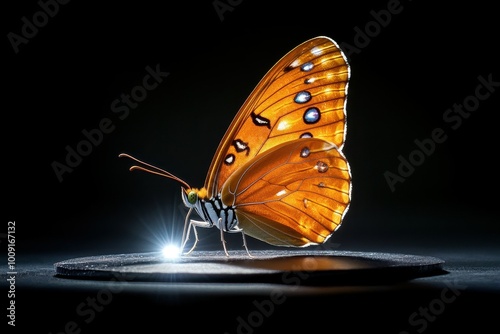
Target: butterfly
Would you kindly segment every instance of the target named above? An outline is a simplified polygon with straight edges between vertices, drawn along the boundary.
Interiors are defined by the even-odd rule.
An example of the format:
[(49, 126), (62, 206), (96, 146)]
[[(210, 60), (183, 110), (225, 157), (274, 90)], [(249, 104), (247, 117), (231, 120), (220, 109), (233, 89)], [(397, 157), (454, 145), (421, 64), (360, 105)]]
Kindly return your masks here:
[[(246, 251), (251, 256), (246, 243), (245, 235), (275, 246), (294, 247), (303, 247), (325, 243), (341, 224), (349, 208), (352, 189), (350, 166), (342, 150), (346, 136), (346, 107), (350, 68), (346, 57), (336, 42), (326, 36), (318, 36), (301, 43), (286, 54), (267, 72), (242, 105), (224, 135), (215, 153), (202, 188), (194, 188), (173, 174), (126, 154), (119, 154), (138, 162), (129, 170), (141, 170), (166, 177), (180, 183), (183, 203), (189, 208), (185, 221), (181, 246), (184, 250), (192, 229), (196, 240), (186, 255), (194, 250), (198, 242), (197, 227), (210, 228), (215, 226), (219, 229), (225, 254), (229, 257), (224, 238), (224, 233), (241, 233)], [(202, 220), (190, 219), (193, 210)]]

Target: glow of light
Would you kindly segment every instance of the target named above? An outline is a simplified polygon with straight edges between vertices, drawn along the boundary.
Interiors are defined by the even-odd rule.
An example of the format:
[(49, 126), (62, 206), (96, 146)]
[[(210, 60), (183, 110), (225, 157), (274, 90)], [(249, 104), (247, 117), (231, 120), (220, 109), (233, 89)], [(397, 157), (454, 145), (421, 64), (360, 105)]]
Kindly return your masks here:
[(277, 197), (280, 197), (286, 194), (286, 190), (282, 190), (277, 193), (276, 194)]
[(170, 259), (179, 257), (181, 255), (181, 251), (179, 247), (171, 244), (166, 246), (162, 249), (162, 253), (165, 258), (169, 258)]
[(285, 130), (290, 127), (290, 125), (287, 121), (283, 120), (278, 124), (278, 125), (277, 129), (281, 131)]
[(317, 47), (313, 47), (315, 48), (311, 49), (311, 53), (316, 56), (321, 55), (323, 52), (323, 50)]
[(294, 68), (295, 67), (299, 66), (300, 62), (299, 63), (299, 59), (295, 59), (297, 60), (293, 60), (295, 61), (291, 63), (290, 66)]

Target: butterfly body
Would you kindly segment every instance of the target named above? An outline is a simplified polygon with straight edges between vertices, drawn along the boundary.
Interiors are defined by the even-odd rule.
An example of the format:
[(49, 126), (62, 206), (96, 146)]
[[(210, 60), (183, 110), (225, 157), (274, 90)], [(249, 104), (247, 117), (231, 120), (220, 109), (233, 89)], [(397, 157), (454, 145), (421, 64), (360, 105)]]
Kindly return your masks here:
[(212, 227), (214, 226), (224, 232), (228, 232), (234, 230), (238, 223), (235, 213), (235, 209), (234, 206), (228, 206), (221, 200), (220, 196), (209, 198), (202, 197), (202, 194), (206, 191), (203, 187), (201, 190), (193, 189), (182, 190), (181, 195), (185, 206), (189, 208), (193, 208), (196, 212), (208, 225), (204, 227)]
[[(218, 227), (221, 231), (221, 238), (224, 244), (224, 232), (241, 233), (246, 247), (244, 236), (247, 235), (276, 246), (300, 247), (324, 243), (340, 225), (349, 207), (351, 195), (351, 176), (349, 164), (342, 151), (346, 133), (346, 107), (347, 89), (350, 71), (346, 58), (336, 43), (329, 38), (320, 36), (304, 42), (289, 52), (268, 71), (249, 96), (236, 115), (221, 141), (208, 171), (204, 186), (199, 189), (192, 188), (185, 182), (169, 173), (154, 167), (155, 173), (177, 180), (183, 184), (182, 196), (184, 203), (190, 210), (186, 218), (183, 247), (189, 238), (189, 231), (193, 228), (196, 238), (192, 251), (198, 240), (196, 227)], [(193, 209), (202, 220), (187, 220)]]

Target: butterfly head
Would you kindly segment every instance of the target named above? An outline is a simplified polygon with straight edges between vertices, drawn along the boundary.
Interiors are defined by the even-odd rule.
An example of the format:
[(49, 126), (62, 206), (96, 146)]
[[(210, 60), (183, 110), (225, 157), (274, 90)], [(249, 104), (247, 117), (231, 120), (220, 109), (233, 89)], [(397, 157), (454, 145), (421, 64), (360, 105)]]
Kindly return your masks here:
[(206, 189), (204, 188), (199, 189), (195, 188), (182, 188), (181, 192), (183, 201), (186, 207), (190, 207), (188, 208), (195, 207), (198, 203), (200, 198), (205, 198), (207, 193)]

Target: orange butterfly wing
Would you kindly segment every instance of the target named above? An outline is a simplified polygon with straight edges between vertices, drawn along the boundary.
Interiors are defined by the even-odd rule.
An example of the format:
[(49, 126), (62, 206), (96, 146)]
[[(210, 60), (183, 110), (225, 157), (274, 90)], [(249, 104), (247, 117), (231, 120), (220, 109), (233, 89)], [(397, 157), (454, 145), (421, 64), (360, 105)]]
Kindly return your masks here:
[(282, 246), (303, 246), (324, 243), (340, 225), (350, 203), (351, 185), (351, 177), (348, 163), (340, 150), (333, 144), (319, 138), (304, 138), (286, 142), (274, 147), (252, 159), (230, 176), (223, 187), (221, 198), (226, 205), (234, 205), (239, 227), (248, 235), (273, 245)]
[(216, 226), (225, 232), (241, 232), (273, 245), (298, 247), (324, 243), (340, 225), (349, 207), (351, 195), (351, 177), (349, 165), (341, 150), (343, 146), (346, 132), (346, 118), (345, 109), (350, 71), (346, 58), (336, 43), (329, 38), (320, 36), (304, 42), (289, 52), (272, 67), (255, 88), (238, 112), (220, 143), (209, 169), (204, 187), (200, 189), (191, 188), (187, 183), (168, 172), (143, 162), (125, 154), (119, 155), (131, 158), (143, 165), (130, 168), (146, 171), (179, 181), (183, 186), (183, 202), (199, 214), (203, 221), (189, 220), (187, 232), (183, 237), (183, 246), (188, 239), (190, 228)]
[(345, 57), (336, 43), (329, 38), (320, 36), (304, 42), (293, 49), (277, 62), (267, 73), (251, 93), (238, 112), (220, 143), (209, 169), (205, 183), (208, 198), (216, 196), (228, 178), (254, 157), (280, 144), (303, 137), (321, 138), (335, 144), (340, 150), (343, 146), (346, 128), (345, 123), (345, 107), (350, 70)]

